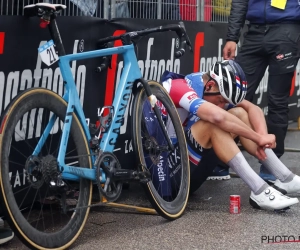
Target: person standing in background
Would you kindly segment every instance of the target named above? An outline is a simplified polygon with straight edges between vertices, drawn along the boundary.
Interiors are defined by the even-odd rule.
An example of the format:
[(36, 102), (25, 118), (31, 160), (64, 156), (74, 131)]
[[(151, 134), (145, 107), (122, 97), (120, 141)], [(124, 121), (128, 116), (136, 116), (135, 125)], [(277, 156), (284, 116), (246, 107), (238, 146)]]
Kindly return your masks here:
[[(235, 60), (240, 64), (245, 73), (248, 84), (247, 100), (252, 101), (256, 90), (268, 67), (269, 73), (267, 97), (268, 101), (268, 112), (267, 119), (268, 133), (276, 135), (276, 141), (277, 145), (273, 152), (280, 158), (284, 153), (284, 142), (288, 126), (288, 114), (289, 110), (288, 103), (289, 95), (294, 74), (299, 59), (300, 45), (300, 1), (291, 1), (283, 0), (279, 1), (247, 0), (232, 0), (232, 4), (228, 24), (227, 41), (223, 50), (223, 55), (224, 59), (231, 59), (235, 57), (236, 49), (245, 20), (249, 21), (247, 34), (246, 32), (244, 36), (244, 40), (240, 50)], [(275, 178), (266, 168), (261, 164), (260, 175), (264, 180), (271, 182), (275, 182)]]

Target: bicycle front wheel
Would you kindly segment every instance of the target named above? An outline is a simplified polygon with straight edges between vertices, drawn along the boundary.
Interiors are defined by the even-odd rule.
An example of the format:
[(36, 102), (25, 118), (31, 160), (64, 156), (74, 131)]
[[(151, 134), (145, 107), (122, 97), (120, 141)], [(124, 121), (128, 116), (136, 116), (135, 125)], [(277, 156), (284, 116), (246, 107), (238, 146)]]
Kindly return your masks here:
[(133, 129), (132, 133), (134, 150), (137, 155), (138, 162), (141, 166), (143, 171), (146, 171), (151, 178), (150, 182), (143, 184), (149, 200), (158, 213), (165, 218), (172, 220), (176, 219), (182, 215), (185, 209), (187, 203), (189, 191), (190, 172), (188, 156), (185, 138), (181, 123), (176, 107), (163, 87), (159, 83), (150, 81), (149, 84), (152, 92), (158, 99), (157, 105), (160, 111), (162, 119), (174, 146), (174, 151), (169, 149), (162, 127), (160, 126), (145, 92), (143, 88), (139, 89), (135, 96), (133, 108)]
[[(88, 206), (91, 202), (92, 192), (92, 182), (83, 178), (77, 181), (61, 180), (57, 160), (64, 123), (69, 121), (66, 117), (67, 104), (58, 94), (46, 89), (34, 88), (25, 91), (16, 97), (8, 107), (2, 116), (0, 129), (0, 183), (1, 187), (0, 196), (2, 209), (10, 226), (19, 238), (31, 249), (65, 249), (72, 244), (79, 235), (83, 228), (89, 212)], [(66, 150), (65, 164), (91, 168), (92, 164), (87, 140), (77, 116), (73, 112), (72, 124)], [(53, 126), (47, 126), (51, 119)], [(37, 142), (41, 142), (37, 147)]]

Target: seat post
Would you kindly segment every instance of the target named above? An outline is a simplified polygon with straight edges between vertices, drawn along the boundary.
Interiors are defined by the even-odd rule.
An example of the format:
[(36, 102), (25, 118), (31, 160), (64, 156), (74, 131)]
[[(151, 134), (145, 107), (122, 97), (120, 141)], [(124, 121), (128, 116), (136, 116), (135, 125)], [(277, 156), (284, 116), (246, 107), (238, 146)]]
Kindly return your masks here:
[(56, 20), (56, 16), (54, 15), (52, 15), (51, 18), (51, 20), (48, 26), (50, 31), (51, 37), (53, 40), (56, 46), (57, 51), (59, 56), (63, 56), (66, 55), (62, 40), (60, 35)]

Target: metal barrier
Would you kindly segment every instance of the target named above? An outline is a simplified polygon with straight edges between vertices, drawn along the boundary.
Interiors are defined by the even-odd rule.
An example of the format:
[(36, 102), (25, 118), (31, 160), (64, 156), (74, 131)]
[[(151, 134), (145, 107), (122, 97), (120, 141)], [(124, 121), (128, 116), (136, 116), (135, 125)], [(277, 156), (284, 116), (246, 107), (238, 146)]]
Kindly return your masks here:
[(211, 20), (213, 22), (220, 22), (227, 23), (231, 8), (231, 4), (232, 0), (212, 0), (211, 11), (212, 9)]
[(67, 9), (62, 12), (61, 15), (66, 16), (74, 16), (87, 15), (92, 16), (103, 17), (104, 12), (102, 9), (104, 4), (98, 4), (104, 2), (108, 2), (108, 0), (103, 0), (105, 1), (99, 0), (0, 0), (0, 15), (24, 15), (24, 9), (23, 11), (24, 6), (37, 3), (46, 2), (58, 4), (63, 4), (67, 6)]
[(0, 15), (23, 15), (24, 13), (23, 7), (26, 5), (42, 2), (48, 2), (58, 4), (63, 4), (67, 6), (67, 9), (60, 15), (67, 16), (93, 16), (106, 19), (119, 18), (133, 18), (162, 19), (175, 20), (200, 21), (227, 22), (230, 10), (231, 0), (0, 0)]

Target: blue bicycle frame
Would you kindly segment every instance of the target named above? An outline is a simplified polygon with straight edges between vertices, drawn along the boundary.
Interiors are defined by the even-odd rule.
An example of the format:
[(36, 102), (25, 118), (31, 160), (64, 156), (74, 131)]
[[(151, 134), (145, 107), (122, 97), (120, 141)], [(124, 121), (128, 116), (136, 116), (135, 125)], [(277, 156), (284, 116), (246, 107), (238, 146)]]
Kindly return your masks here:
[[(90, 141), (91, 137), (88, 126), (86, 123), (85, 116), (83, 111), (70, 67), (70, 62), (73, 61), (101, 57), (110, 56), (114, 54), (120, 54), (123, 56), (124, 66), (115, 96), (112, 105), (114, 110), (110, 126), (103, 136), (99, 145), (101, 152), (108, 152), (112, 153), (117, 140), (123, 117), (131, 95), (133, 85), (136, 80), (140, 80), (142, 83), (148, 96), (151, 97), (151, 91), (149, 86), (142, 77), (136, 56), (133, 43), (129, 42), (131, 36), (141, 32), (134, 32), (122, 40), (125, 45), (112, 48), (108, 48), (75, 54), (66, 55), (55, 19), (56, 15), (49, 11), (44, 13), (43, 19), (48, 25), (51, 36), (56, 46), (59, 56), (58, 62), (64, 81), (66, 92), (62, 98), (68, 103), (67, 108), (60, 146), (57, 159), (59, 167), (62, 173), (62, 178), (68, 180), (79, 180), (80, 177), (96, 181), (95, 160), (95, 156), (90, 152), (93, 168), (89, 169), (78, 166), (74, 166), (66, 165), (65, 161), (66, 151), (72, 120), (72, 116), (75, 112), (83, 129), (87, 140)], [(176, 32), (180, 40), (180, 48), (175, 54), (178, 58), (185, 53), (185, 44), (188, 43), (191, 51), (191, 43), (185, 31), (184, 24), (180, 22), (180, 25), (167, 25), (145, 30), (144, 35), (154, 32), (159, 32), (172, 30)], [(49, 135), (57, 118), (54, 114), (50, 120), (37, 145), (34, 150), (33, 155), (37, 156)], [(162, 131), (167, 140), (170, 149), (174, 151), (174, 147), (167, 133), (166, 128)], [(157, 117), (160, 117), (158, 107), (154, 106), (154, 111)], [(106, 176), (102, 171), (102, 183), (106, 182)], [(103, 38), (101, 42), (107, 42), (113, 37)], [(163, 120), (158, 119), (160, 126), (164, 128)], [(155, 101), (154, 97), (151, 102)]]
[[(66, 90), (63, 99), (68, 103), (60, 146), (57, 161), (58, 161), (58, 165), (62, 171), (62, 178), (69, 180), (77, 180), (81, 177), (95, 181), (96, 179), (96, 173), (94, 164), (95, 160), (94, 155), (92, 158), (93, 168), (89, 169), (78, 166), (72, 166), (66, 165), (64, 160), (72, 121), (72, 114), (75, 112), (84, 131), (86, 137), (88, 141), (91, 139), (90, 131), (87, 125), (76, 87), (72, 74), (70, 66), (70, 61), (80, 60), (119, 54), (123, 55), (124, 62), (124, 66), (115, 96), (112, 105), (115, 109), (109, 130), (103, 134), (103, 137), (100, 143), (100, 149), (104, 152), (113, 152), (121, 124), (119, 120), (123, 118), (127, 106), (129, 101), (133, 83), (137, 79), (141, 79), (142, 77), (137, 61), (136, 55), (134, 50), (134, 46), (132, 44), (123, 46), (92, 51), (75, 54), (60, 56), (58, 62), (64, 82)], [(37, 145), (32, 155), (38, 155), (45, 141), (49, 135), (51, 130), (54, 125), (56, 118), (54, 115), (50, 120)], [(104, 172), (102, 172), (102, 183), (106, 180)]]

